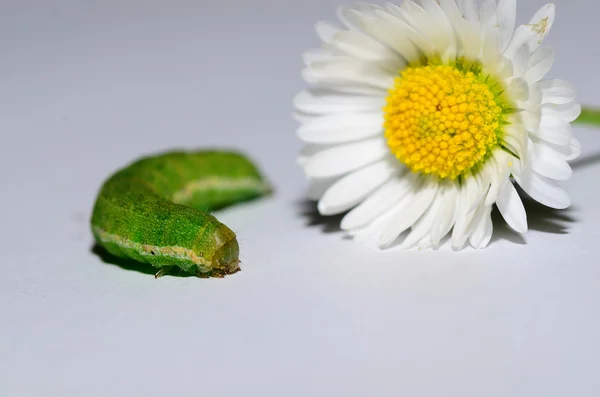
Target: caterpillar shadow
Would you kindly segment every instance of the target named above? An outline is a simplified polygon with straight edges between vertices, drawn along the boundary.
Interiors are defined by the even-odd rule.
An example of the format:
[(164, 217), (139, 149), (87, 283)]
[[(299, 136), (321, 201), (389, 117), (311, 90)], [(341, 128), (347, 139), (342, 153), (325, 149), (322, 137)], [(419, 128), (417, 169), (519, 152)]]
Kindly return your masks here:
[[(120, 258), (113, 255), (97, 244), (94, 244), (90, 250), (91, 253), (97, 256), (106, 264), (115, 266), (127, 271), (133, 271), (144, 274), (153, 276), (157, 273), (158, 269), (149, 264), (142, 263), (129, 259)], [(194, 275), (182, 272), (178, 269), (174, 269), (164, 274), (164, 276), (184, 277), (191, 277)]]

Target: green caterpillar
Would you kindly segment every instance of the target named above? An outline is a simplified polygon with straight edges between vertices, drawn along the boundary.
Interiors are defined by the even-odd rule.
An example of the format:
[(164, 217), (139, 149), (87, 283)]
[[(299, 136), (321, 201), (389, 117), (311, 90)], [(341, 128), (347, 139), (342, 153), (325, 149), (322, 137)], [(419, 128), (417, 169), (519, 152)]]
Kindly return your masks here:
[(250, 200), (269, 193), (271, 188), (254, 164), (240, 153), (217, 151), (184, 152), (176, 151), (143, 158), (116, 172), (103, 184), (96, 200), (91, 219), (92, 232), (97, 243), (113, 255), (150, 264), (159, 269), (155, 277), (160, 277), (170, 270), (178, 268), (183, 272), (201, 277), (220, 277), (237, 272), (239, 268), (239, 247), (235, 233), (206, 211), (215, 210), (240, 202)]

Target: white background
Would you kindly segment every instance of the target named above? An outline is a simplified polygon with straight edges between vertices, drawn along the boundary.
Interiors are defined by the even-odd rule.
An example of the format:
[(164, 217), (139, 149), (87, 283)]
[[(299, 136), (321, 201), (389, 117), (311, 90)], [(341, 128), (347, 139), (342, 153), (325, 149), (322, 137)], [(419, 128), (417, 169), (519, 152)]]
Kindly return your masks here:
[[(556, 212), (528, 203), (531, 231), (525, 238), (515, 235), (496, 217), (494, 242), (485, 250), (403, 252), (396, 250), (382, 252), (348, 241), (337, 230), (338, 218), (323, 220), (305, 200), (306, 181), (295, 159), (300, 148), (291, 114), (291, 97), (304, 86), (300, 76), (302, 50), (318, 45), (312, 26), (317, 20), (334, 18), (335, 0), (141, 1), (7, 0), (0, 2), (0, 165), (2, 170), (0, 204), (0, 396), (14, 396), (300, 396), (522, 397), (600, 396), (600, 302), (599, 219), (600, 131), (578, 127), (575, 132), (584, 144), (584, 157), (574, 163), (574, 178), (563, 185), (571, 193), (573, 208)], [(221, 212), (218, 216), (239, 234), (243, 271), (226, 279), (164, 278), (106, 262), (91, 252), (90, 213), (98, 187), (109, 174), (139, 156), (174, 148), (210, 147), (239, 147), (255, 159), (278, 189), (274, 197)], [(598, 5), (586, 0), (558, 0), (556, 24), (548, 39), (558, 53), (552, 76), (572, 80), (583, 103), (600, 105)], [(519, 22), (526, 22), (543, 1), (526, 0), (519, 5)]]

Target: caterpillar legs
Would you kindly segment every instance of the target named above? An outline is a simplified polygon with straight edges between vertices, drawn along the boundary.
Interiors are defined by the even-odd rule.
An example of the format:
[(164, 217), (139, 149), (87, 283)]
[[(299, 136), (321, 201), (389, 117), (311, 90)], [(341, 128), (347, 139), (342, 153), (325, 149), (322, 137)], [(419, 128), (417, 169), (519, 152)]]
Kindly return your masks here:
[(155, 279), (162, 277), (167, 274), (168, 270), (167, 269), (169, 268), (165, 267), (164, 267), (159, 270), (159, 271), (155, 273)]
[(203, 273), (199, 272), (195, 275), (200, 278), (208, 278), (212, 277), (217, 278), (224, 278), (225, 276), (234, 274), (241, 270), (239, 264), (242, 262), (237, 259), (233, 259), (225, 268), (219, 269), (215, 269), (207, 273)]
[[(233, 259), (224, 269), (216, 269), (209, 272), (204, 273), (200, 272), (195, 273), (196, 276), (200, 278), (208, 278), (212, 277), (217, 278), (223, 278), (227, 275), (231, 275), (236, 273), (241, 270), (239, 264), (242, 262), (237, 259)], [(156, 280), (170, 273), (170, 271), (174, 269), (174, 267), (166, 266), (157, 271), (154, 276)]]

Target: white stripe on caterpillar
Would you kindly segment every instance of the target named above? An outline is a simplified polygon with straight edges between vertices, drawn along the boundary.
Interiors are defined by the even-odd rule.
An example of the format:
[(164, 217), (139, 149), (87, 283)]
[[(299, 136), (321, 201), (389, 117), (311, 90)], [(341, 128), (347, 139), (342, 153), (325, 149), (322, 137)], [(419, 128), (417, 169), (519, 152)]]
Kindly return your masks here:
[(204, 178), (189, 182), (184, 188), (174, 193), (171, 198), (173, 202), (180, 203), (184, 203), (190, 200), (196, 192), (214, 189), (223, 190), (232, 190), (245, 189), (254, 191), (258, 193), (264, 192), (270, 188), (270, 186), (261, 181), (256, 180), (256, 178), (237, 178), (237, 179), (213, 177)]

